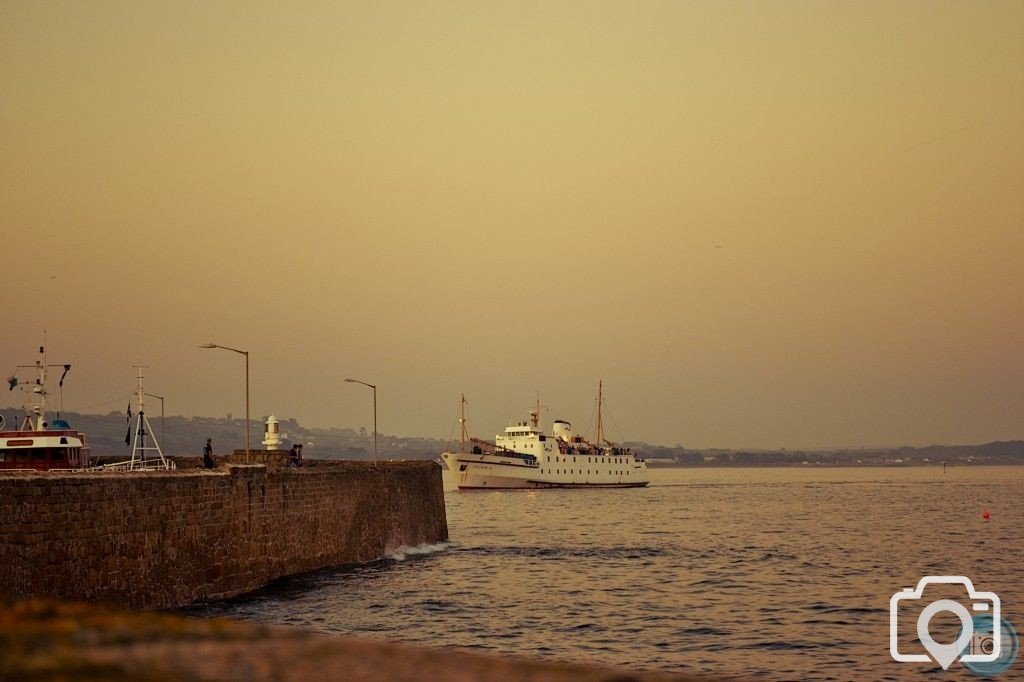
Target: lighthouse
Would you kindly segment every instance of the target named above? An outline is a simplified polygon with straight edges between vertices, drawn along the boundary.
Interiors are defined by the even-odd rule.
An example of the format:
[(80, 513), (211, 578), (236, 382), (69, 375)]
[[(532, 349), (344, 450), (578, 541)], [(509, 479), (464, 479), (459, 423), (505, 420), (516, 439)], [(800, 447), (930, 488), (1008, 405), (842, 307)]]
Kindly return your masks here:
[(271, 415), (266, 420), (265, 424), (264, 437), (262, 444), (266, 450), (278, 450), (282, 442), (282, 436), (279, 432), (279, 423), (275, 416)]

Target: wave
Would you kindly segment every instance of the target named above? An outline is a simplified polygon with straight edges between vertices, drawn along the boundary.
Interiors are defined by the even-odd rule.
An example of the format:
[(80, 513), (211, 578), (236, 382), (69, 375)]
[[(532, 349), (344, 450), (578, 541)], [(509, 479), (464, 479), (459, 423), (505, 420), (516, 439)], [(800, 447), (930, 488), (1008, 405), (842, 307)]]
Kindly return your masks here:
[(404, 561), (411, 556), (427, 555), (445, 551), (451, 546), (451, 542), (441, 542), (439, 543), (426, 543), (412, 547), (404, 545), (398, 547), (394, 551), (387, 555), (387, 558), (396, 561)]

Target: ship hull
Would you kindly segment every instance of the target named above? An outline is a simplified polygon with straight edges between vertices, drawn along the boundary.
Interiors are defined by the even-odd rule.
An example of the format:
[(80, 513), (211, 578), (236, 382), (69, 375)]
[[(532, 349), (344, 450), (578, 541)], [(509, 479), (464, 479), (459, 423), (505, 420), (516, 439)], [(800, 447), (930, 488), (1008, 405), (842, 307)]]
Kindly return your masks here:
[(462, 490), (503, 489), (584, 489), (639, 488), (648, 486), (646, 466), (607, 458), (602, 462), (594, 461), (588, 464), (577, 462), (576, 466), (550, 464), (546, 467), (543, 462), (531, 465), (512, 458), (499, 455), (459, 453), (447, 452), (442, 454), (442, 461), (452, 486)]
[(479, 486), (458, 485), (458, 490), (478, 490), (501, 489), (610, 489), (633, 488), (640, 488), (648, 486), (649, 482), (623, 484), (553, 483), (538, 481), (528, 481), (522, 484), (510, 485), (493, 485), (491, 484)]

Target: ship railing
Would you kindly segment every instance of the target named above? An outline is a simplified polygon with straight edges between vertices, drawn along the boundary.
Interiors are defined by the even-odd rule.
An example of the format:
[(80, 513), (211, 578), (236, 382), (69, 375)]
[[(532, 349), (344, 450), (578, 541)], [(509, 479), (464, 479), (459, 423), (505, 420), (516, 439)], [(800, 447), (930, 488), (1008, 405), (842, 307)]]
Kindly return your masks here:
[(156, 459), (151, 459), (138, 462), (134, 462), (130, 460), (105, 464), (88, 469), (90, 471), (146, 471), (171, 470), (177, 470), (176, 462), (167, 459), (166, 463)]

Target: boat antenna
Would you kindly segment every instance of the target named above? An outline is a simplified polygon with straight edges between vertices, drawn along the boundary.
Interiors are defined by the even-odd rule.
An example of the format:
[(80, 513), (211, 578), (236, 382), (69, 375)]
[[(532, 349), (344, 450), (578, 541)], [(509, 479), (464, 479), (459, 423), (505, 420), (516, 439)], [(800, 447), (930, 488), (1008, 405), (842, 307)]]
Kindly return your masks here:
[(601, 447), (604, 441), (604, 431), (602, 415), (603, 389), (603, 380), (599, 380), (599, 388), (597, 406), (596, 443), (598, 447)]

